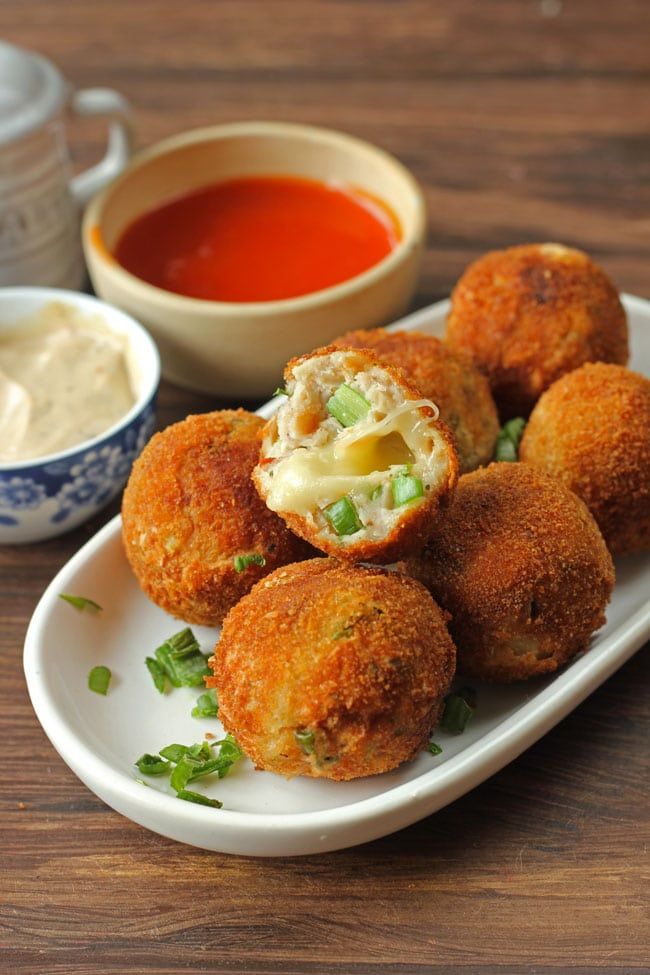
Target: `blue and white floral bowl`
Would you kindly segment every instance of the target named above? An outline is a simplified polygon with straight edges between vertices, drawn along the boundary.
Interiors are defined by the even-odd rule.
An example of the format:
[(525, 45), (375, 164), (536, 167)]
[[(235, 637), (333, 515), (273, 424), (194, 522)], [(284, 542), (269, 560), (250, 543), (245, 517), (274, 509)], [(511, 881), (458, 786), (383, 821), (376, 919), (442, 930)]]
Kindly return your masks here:
[(62, 534), (76, 527), (94, 515), (117, 495), (126, 481), (132, 464), (153, 432), (155, 420), (155, 400), (160, 378), (160, 362), (155, 344), (145, 329), (127, 314), (96, 298), (75, 292), (48, 288), (17, 287), (0, 289), (0, 331), (38, 312), (41, 307), (53, 301), (70, 304), (90, 314), (101, 316), (107, 327), (126, 337), (136, 401), (129, 412), (105, 432), (72, 448), (40, 458), (14, 463), (0, 463), (0, 544), (19, 544), (43, 540)]

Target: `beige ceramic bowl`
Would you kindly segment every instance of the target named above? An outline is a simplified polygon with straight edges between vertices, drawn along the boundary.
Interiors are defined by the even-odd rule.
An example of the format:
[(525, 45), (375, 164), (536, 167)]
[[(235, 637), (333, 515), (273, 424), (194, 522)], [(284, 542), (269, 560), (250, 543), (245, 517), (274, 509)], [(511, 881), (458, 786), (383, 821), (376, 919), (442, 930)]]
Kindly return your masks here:
[[(291, 357), (324, 344), (347, 330), (379, 326), (402, 314), (413, 296), (426, 226), (425, 204), (417, 183), (402, 165), (383, 151), (357, 139), (329, 130), (283, 123), (247, 122), (199, 129), (163, 141), (135, 157), (124, 173), (89, 204), (83, 224), (84, 251), (93, 284), (98, 295), (132, 314), (148, 328), (159, 346), (164, 377), (182, 386), (231, 398), (267, 396), (280, 380), (284, 365)], [(298, 176), (353, 185), (383, 200), (393, 211), (401, 224), (402, 238), (396, 248), (375, 266), (346, 282), (303, 296), (284, 300), (249, 303), (218, 302), (180, 296), (144, 282), (121, 267), (110, 255), (121, 233), (135, 217), (171, 198), (213, 182), (244, 176), (273, 174)]]

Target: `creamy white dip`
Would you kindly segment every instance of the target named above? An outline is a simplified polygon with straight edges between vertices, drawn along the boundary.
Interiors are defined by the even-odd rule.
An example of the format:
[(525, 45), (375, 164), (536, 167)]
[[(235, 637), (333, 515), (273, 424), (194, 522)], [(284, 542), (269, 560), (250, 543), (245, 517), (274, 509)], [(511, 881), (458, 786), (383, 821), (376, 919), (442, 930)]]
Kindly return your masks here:
[(127, 339), (109, 330), (100, 315), (87, 315), (75, 306), (54, 302), (46, 306), (36, 315), (0, 332), (0, 462), (20, 461), (40, 457), (72, 447), (105, 431), (129, 411), (136, 399), (131, 384), (127, 359)]

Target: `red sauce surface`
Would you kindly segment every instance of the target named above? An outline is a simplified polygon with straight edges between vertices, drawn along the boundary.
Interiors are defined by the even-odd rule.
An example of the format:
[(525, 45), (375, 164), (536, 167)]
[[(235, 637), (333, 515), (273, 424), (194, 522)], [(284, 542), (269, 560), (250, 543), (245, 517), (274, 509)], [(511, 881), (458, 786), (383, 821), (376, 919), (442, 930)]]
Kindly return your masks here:
[(115, 257), (123, 267), (146, 282), (186, 296), (232, 302), (254, 302), (289, 298), (313, 292), (352, 278), (380, 261), (395, 247), (400, 238), (399, 226), (387, 207), (360, 191), (293, 177), (258, 177), (238, 179), (211, 185), (175, 199), (137, 218), (122, 234), (115, 249)]

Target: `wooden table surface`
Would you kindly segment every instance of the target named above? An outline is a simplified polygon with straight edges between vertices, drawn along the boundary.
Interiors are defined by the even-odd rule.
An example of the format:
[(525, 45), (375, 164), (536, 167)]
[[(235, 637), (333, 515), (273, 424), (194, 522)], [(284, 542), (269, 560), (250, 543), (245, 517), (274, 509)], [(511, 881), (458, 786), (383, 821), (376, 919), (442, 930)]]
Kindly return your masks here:
[[(21, 651), (27, 622), (48, 580), (117, 507), (78, 531), (47, 544), (0, 549), (0, 741), (4, 742), (0, 806), (2, 845), (0, 888), (2, 972), (36, 975), (181, 972), (328, 973), (589, 973), (648, 972), (648, 657), (641, 652), (546, 737), (498, 775), (441, 812), (398, 834), (346, 852), (288, 860), (243, 859), (195, 850), (151, 834), (110, 810), (78, 781), (50, 746), (31, 711), (22, 674)], [(0, 5), (0, 31), (4, 38), (52, 57), (76, 86), (110, 85), (134, 103), (140, 146), (189, 127), (247, 118), (292, 120), (340, 128), (378, 143), (405, 161), (425, 187), (430, 213), (429, 243), (416, 305), (444, 297), (468, 260), (490, 247), (530, 240), (558, 240), (590, 250), (624, 290), (650, 295), (648, 0), (392, 0), (277, 0), (59, 2), (24, 0)], [(163, 385), (160, 400), (160, 425), (219, 404)], [(71, 132), (80, 165), (98, 157), (104, 137), (101, 125), (84, 121)]]

